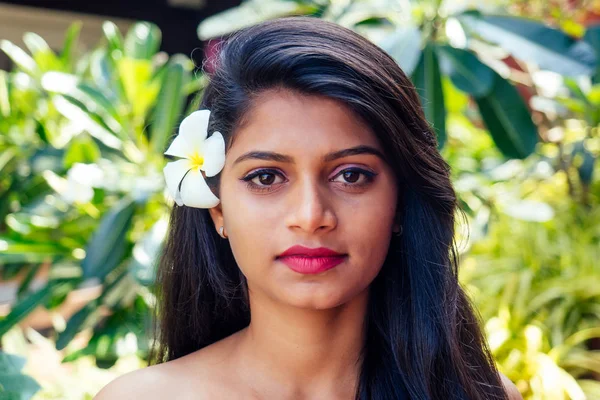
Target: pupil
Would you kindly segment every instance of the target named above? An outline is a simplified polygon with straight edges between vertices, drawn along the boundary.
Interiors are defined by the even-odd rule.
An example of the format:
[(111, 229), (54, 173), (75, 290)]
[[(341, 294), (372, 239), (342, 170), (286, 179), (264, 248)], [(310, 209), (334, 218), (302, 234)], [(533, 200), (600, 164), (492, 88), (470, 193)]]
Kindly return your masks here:
[(262, 184), (269, 185), (273, 183), (273, 175), (271, 174), (261, 174), (260, 176), (259, 174), (259, 179)]
[(349, 182), (353, 183), (357, 181), (359, 177), (359, 174), (354, 171), (349, 171), (344, 173), (344, 178)]

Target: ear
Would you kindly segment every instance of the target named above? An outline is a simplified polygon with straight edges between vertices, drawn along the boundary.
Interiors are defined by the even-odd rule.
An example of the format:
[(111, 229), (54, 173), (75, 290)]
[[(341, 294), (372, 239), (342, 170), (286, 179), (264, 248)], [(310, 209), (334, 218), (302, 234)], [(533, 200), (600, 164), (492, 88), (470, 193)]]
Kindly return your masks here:
[(211, 218), (212, 219), (216, 229), (218, 230), (221, 226), (224, 226), (224, 222), (221, 204), (220, 202), (218, 205), (209, 209), (209, 211)]

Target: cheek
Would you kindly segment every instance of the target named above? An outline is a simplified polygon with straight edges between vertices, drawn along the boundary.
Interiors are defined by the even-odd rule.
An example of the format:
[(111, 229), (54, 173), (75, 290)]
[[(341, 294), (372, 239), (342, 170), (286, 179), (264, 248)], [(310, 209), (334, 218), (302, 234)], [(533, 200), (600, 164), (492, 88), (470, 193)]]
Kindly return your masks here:
[(223, 185), (221, 189), (223, 214), (230, 245), (238, 266), (247, 277), (247, 272), (263, 268), (271, 261), (271, 255), (276, 254), (279, 249), (273, 249), (272, 239), (276, 233), (277, 225), (282, 223), (274, 204), (266, 203), (266, 197), (257, 196), (247, 192), (243, 185), (231, 186)]
[(368, 270), (378, 270), (385, 260), (389, 247), (394, 215), (395, 210), (393, 206), (382, 204), (378, 206), (371, 206), (353, 214), (352, 221), (350, 227), (351, 231), (348, 239), (351, 244), (354, 254), (361, 266)]
[(359, 262), (369, 270), (374, 270), (378, 271), (387, 256), (396, 212), (397, 200), (397, 190), (394, 182), (390, 179), (385, 179), (377, 190), (372, 192), (367, 202), (362, 202), (354, 208), (348, 216), (348, 225), (350, 229), (349, 238)]

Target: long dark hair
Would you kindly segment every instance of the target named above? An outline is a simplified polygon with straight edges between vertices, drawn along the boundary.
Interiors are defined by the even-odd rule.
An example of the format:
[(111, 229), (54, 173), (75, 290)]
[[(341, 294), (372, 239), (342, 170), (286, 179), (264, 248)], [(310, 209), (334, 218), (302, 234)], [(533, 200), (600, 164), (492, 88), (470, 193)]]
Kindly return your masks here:
[[(450, 177), (450, 168), (438, 151), (436, 137), (426, 120), (413, 84), (389, 55), (360, 35), (338, 25), (315, 18), (294, 16), (272, 20), (238, 31), (219, 48), (216, 65), (199, 107), (211, 109), (210, 132), (219, 130), (229, 144), (257, 96), (269, 89), (285, 88), (303, 94), (324, 96), (344, 102), (376, 132), (396, 175), (399, 189), (398, 210), (404, 233), (393, 239), (382, 269), (371, 285), (369, 304), (366, 318), (367, 336), (364, 346), (357, 399), (506, 399), (506, 395), (481, 330), (481, 323), (457, 279), (457, 246), (454, 240), (455, 214), (460, 211)], [(218, 341), (249, 325), (250, 319), (246, 281), (236, 264), (229, 244), (219, 236), (207, 210), (175, 205), (172, 211), (169, 232), (158, 270), (158, 344), (152, 362), (173, 360)], [(218, 196), (218, 176), (207, 180)]]

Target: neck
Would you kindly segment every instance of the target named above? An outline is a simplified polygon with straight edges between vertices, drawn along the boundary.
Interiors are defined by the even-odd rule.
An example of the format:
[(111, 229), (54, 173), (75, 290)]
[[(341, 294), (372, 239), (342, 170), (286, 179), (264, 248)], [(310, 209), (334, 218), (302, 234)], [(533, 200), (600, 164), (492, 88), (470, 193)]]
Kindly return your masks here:
[[(365, 337), (364, 321), (366, 314), (368, 298), (368, 289), (347, 302), (335, 308), (323, 310), (305, 309), (284, 306), (267, 298), (250, 295), (251, 323), (247, 328), (239, 332), (238, 351), (240, 366), (246, 366), (244, 373), (256, 387), (262, 383), (290, 398), (353, 398), (359, 378), (361, 353)], [(251, 371), (246, 367), (252, 365)]]

